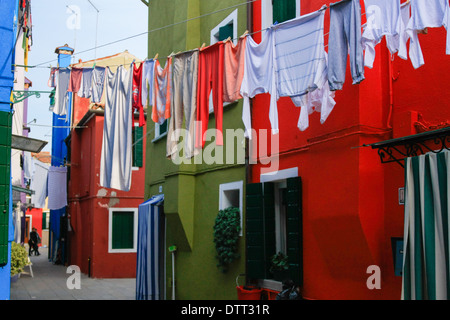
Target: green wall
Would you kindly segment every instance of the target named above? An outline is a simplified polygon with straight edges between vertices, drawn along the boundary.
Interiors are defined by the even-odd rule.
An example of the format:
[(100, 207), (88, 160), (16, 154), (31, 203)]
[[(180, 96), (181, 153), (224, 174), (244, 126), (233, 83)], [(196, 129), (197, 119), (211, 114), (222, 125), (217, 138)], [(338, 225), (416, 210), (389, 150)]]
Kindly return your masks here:
[[(245, 241), (242, 236), (239, 242), (241, 258), (233, 263), (227, 273), (222, 273), (217, 266), (216, 254), (213, 239), (213, 227), (219, 208), (219, 185), (225, 183), (243, 181), (245, 186), (245, 177), (246, 169), (243, 159), (232, 164), (186, 164), (176, 165), (166, 158), (166, 137), (154, 141), (154, 124), (148, 116), (148, 137), (146, 149), (146, 185), (145, 194), (146, 198), (160, 193), (160, 187), (165, 196), (164, 211), (167, 219), (166, 250), (167, 257), (166, 266), (167, 298), (171, 299), (172, 285), (172, 260), (167, 248), (172, 245), (178, 246), (175, 258), (176, 282), (176, 299), (237, 299), (236, 278), (240, 273), (245, 273)], [(210, 31), (232, 12), (238, 8), (238, 35), (243, 34), (247, 27), (247, 9), (246, 4), (209, 15), (208, 13), (245, 3), (241, 0), (224, 1), (208, 0), (151, 0), (149, 6), (149, 40), (148, 57), (153, 58), (158, 52), (161, 65), (165, 65), (165, 58), (169, 53), (191, 50), (210, 43)], [(225, 158), (227, 142), (225, 132), (227, 128), (242, 129), (242, 100), (224, 107), (223, 123), (224, 135), (223, 153)], [(236, 148), (244, 150), (245, 146), (242, 141), (235, 141)], [(210, 115), (209, 128), (214, 128), (215, 124), (214, 115)], [(172, 24), (177, 24), (168, 28), (161, 28)], [(201, 19), (192, 19), (201, 15)], [(204, 151), (210, 145), (206, 143)], [(179, 23), (189, 19), (193, 20)]]

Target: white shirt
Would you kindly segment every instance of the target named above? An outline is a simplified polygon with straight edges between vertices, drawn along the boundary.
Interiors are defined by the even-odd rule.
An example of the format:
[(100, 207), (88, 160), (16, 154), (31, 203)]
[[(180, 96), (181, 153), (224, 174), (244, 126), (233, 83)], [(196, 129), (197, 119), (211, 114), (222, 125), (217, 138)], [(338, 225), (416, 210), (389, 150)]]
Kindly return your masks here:
[[(365, 0), (365, 6), (367, 21), (364, 27), (364, 30), (362, 36), (362, 42), (365, 49), (365, 66), (371, 68), (372, 68), (375, 57), (375, 46), (382, 41), (383, 36), (395, 36), (399, 33), (400, 13), (400, 0)], [(396, 52), (399, 49), (389, 43), (387, 43), (389, 49), (392, 54)]]

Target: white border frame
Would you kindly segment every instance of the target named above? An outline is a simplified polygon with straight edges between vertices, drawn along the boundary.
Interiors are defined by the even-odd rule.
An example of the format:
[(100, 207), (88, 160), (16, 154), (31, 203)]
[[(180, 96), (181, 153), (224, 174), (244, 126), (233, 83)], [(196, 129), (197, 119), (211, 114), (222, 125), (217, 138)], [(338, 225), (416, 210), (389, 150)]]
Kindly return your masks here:
[(236, 46), (237, 42), (238, 34), (238, 9), (235, 9), (235, 10), (214, 28), (211, 30), (210, 35), (210, 45), (214, 44), (214, 43), (218, 42), (218, 37), (219, 29), (224, 26), (232, 23), (233, 25), (233, 42)]
[(243, 236), (243, 180), (242, 180), (234, 182), (219, 184), (219, 210), (227, 209), (224, 206), (223, 195), (224, 197), (224, 192), (227, 191), (238, 190), (239, 192), (239, 199), (240, 221), (240, 225), (241, 229), (240, 232), (240, 236)]
[[(273, 24), (273, 9), (272, 0), (261, 0), (261, 29), (263, 30), (269, 27)], [(296, 0), (296, 17), (300, 17), (301, 13), (301, 0)]]
[[(133, 253), (137, 252), (137, 248), (138, 220), (138, 208), (109, 208), (108, 235), (108, 253)], [(113, 212), (124, 212), (122, 211), (134, 212), (134, 222), (133, 220), (134, 225), (133, 244), (133, 248), (127, 249), (113, 249), (112, 246), (112, 216)]]

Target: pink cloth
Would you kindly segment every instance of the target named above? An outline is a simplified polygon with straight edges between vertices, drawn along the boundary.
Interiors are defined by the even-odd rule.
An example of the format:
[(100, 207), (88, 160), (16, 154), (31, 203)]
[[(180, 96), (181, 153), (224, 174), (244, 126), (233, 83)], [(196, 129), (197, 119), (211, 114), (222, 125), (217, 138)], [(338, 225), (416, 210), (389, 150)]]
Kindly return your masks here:
[(80, 88), (81, 84), (82, 74), (82, 69), (80, 68), (72, 68), (71, 73), (69, 85), (68, 92), (78, 92)]
[(223, 96), (223, 102), (232, 102), (242, 98), (240, 91), (242, 81), (244, 74), (245, 49), (246, 45), (246, 41), (247, 37), (241, 37), (235, 47), (232, 41), (226, 41), (224, 45), (224, 73)]

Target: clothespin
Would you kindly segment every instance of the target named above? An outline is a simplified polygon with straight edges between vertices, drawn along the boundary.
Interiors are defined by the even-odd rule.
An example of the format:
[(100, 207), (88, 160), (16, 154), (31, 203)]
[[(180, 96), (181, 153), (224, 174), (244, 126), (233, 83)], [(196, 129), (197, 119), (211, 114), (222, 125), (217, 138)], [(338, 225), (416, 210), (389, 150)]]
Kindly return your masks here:
[(249, 32), (247, 29), (241, 37), (242, 38), (246, 36)]
[(230, 36), (223, 42), (226, 42), (231, 41), (231, 37)]
[(203, 43), (200, 49), (203, 49), (205, 47), (205, 43)]
[(157, 52), (155, 56), (153, 59), (153, 60), (157, 60), (159, 55)]

